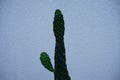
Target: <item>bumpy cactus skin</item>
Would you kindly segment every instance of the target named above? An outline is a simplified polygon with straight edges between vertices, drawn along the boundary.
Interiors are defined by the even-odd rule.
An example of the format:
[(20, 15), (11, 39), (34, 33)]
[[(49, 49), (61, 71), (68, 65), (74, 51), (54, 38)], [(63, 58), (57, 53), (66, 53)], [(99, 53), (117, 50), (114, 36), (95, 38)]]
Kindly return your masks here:
[(55, 12), (55, 14), (53, 24), (53, 30), (56, 42), (55, 45), (55, 54), (54, 59), (55, 63), (54, 70), (52, 64), (51, 65), (51, 61), (48, 54), (46, 52), (42, 52), (40, 56), (40, 59), (43, 66), (47, 69), (52, 72), (54, 72), (54, 80), (71, 80), (67, 69), (66, 60), (65, 48), (64, 43), (64, 33), (65, 29), (64, 25), (64, 21), (62, 13), (58, 8)]
[(54, 58), (55, 62), (55, 71), (54, 76), (55, 74), (55, 80), (70, 80), (70, 77), (68, 73), (66, 62), (65, 50), (64, 43), (64, 30), (65, 32), (64, 21), (63, 16), (60, 10), (58, 8), (55, 12), (55, 15), (53, 25), (53, 29), (56, 40), (55, 49), (55, 54)]

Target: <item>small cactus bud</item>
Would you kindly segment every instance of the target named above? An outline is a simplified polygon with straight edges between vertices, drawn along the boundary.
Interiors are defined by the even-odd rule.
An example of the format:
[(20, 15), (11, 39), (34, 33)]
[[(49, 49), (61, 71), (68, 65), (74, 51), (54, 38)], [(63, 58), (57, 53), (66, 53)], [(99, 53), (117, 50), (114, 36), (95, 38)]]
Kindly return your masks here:
[(40, 59), (43, 66), (47, 69), (52, 72), (54, 72), (53, 65), (52, 67), (51, 61), (48, 54), (46, 52), (42, 52), (40, 55)]

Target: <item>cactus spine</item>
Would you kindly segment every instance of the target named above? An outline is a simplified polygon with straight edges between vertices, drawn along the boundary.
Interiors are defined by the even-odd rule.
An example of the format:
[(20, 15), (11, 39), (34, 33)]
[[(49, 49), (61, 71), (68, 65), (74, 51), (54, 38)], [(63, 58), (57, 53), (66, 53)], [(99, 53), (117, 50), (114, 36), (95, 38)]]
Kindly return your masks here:
[[(67, 69), (66, 60), (65, 48), (64, 43), (64, 33), (65, 29), (64, 25), (64, 21), (62, 13), (58, 8), (55, 12), (55, 14), (53, 24), (53, 30), (56, 42), (55, 45), (55, 53), (54, 60), (55, 64), (54, 68), (55, 66), (54, 70), (51, 64), (49, 56), (48, 57), (47, 53), (43, 52), (40, 54), (44, 53), (44, 57), (42, 54), (40, 58), (41, 60), (41, 62), (45, 68), (47, 68), (49, 71), (54, 72), (54, 79), (57, 80), (70, 80), (70, 77)], [(42, 58), (43, 57), (45, 58)]]

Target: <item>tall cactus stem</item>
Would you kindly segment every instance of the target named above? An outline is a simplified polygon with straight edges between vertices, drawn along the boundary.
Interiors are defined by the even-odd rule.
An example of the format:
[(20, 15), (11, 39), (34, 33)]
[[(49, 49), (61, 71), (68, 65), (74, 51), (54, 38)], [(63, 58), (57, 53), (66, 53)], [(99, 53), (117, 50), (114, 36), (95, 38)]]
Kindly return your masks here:
[(54, 73), (54, 80), (71, 80), (71, 79), (68, 72), (67, 68), (66, 59), (65, 49), (64, 42), (64, 33), (65, 29), (64, 25), (64, 21), (62, 12), (58, 9), (55, 11), (55, 14), (53, 24), (53, 30), (56, 42), (55, 45), (55, 50), (54, 63), (55, 61), (54, 69), (51, 63), (51, 59), (50, 59), (48, 54), (46, 52), (42, 52), (40, 56), (40, 60), (43, 66), (50, 71)]
[(65, 48), (64, 43), (64, 33), (65, 29), (64, 25), (64, 21), (62, 13), (58, 8), (55, 12), (55, 14), (53, 24), (53, 29), (56, 41), (55, 46), (55, 54), (54, 58), (55, 64), (55, 70), (54, 74), (55, 80), (70, 80), (70, 77), (67, 69), (66, 60)]

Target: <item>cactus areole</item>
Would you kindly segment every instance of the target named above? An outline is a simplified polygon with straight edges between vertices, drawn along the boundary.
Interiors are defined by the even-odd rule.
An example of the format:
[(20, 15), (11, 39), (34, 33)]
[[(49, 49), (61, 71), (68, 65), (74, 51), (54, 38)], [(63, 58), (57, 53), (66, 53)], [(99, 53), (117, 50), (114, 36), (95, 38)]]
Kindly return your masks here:
[(55, 46), (55, 54), (54, 58), (55, 64), (55, 69), (54, 76), (55, 80), (70, 80), (70, 77), (67, 69), (66, 60), (65, 52), (64, 39), (64, 33), (65, 29), (64, 25), (64, 21), (62, 13), (58, 8), (55, 12), (55, 14), (53, 24), (53, 30), (55, 37), (56, 41)]

